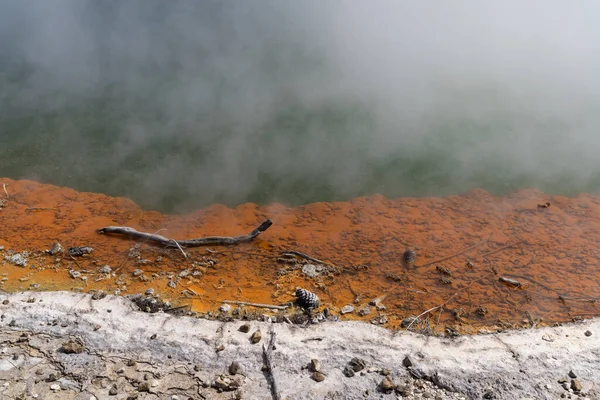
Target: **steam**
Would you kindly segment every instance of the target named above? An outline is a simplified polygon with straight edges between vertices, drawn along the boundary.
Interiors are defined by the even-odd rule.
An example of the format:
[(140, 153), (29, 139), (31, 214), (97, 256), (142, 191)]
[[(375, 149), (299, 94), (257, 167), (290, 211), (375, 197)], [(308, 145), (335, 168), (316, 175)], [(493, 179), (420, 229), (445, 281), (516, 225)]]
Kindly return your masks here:
[(295, 204), (379, 193), (394, 196), (445, 195), (479, 187), (498, 193), (532, 185), (553, 193), (600, 192), (600, 27), (600, 4), (594, 1), (571, 3), (557, 1), (503, 2), (376, 2), (262, 1), (226, 3), (219, 1), (154, 1), (14, 0), (0, 3), (0, 175), (31, 178), (80, 189), (127, 196), (147, 207), (180, 212), (216, 202), (234, 205), (249, 201)]

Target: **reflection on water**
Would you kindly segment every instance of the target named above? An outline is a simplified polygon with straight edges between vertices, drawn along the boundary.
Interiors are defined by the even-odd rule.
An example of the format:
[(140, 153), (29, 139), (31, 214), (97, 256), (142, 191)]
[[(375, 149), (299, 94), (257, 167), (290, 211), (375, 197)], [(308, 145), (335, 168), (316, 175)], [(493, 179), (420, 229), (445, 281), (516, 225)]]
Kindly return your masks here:
[[(335, 203), (316, 203), (291, 209), (276, 204), (262, 207), (248, 203), (232, 209), (217, 204), (187, 215), (173, 216), (144, 211), (129, 200), (24, 181), (3, 179), (11, 196), (1, 209), (0, 244), (6, 248), (1, 253), (29, 251), (26, 268), (2, 260), (4, 290), (102, 290), (124, 294), (143, 292), (151, 288), (163, 298), (177, 304), (191, 304), (195, 311), (216, 311), (223, 300), (278, 304), (290, 301), (298, 285), (316, 293), (334, 315), (349, 304), (355, 309), (340, 318), (365, 320), (392, 328), (399, 327), (407, 317), (422, 315), (410, 329), (466, 333), (486, 329), (544, 325), (598, 316), (600, 309), (596, 301), (599, 277), (597, 242), (600, 232), (600, 198), (584, 194), (573, 198), (551, 197), (530, 189), (499, 198), (480, 190), (446, 198), (394, 199), (374, 196)], [(95, 229), (109, 225), (124, 225), (178, 239), (217, 235), (236, 235), (248, 233), (268, 216), (275, 224), (254, 242), (232, 247), (186, 248), (187, 260), (178, 249), (166, 250), (144, 243), (95, 233)], [(43, 253), (57, 241), (64, 246), (93, 246), (92, 255), (74, 259), (64, 255)], [(412, 267), (402, 262), (406, 249), (416, 250), (417, 258)], [(281, 254), (290, 250), (305, 253), (323, 263)], [(69, 270), (81, 272), (72, 279)]]

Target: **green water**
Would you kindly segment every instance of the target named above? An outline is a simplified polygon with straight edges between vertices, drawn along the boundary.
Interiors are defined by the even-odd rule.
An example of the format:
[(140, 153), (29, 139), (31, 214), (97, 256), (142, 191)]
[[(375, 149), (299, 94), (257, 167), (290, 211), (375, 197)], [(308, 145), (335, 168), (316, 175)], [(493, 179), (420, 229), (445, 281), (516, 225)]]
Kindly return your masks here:
[[(1, 116), (2, 144), (0, 151), (0, 175), (16, 178), (29, 178), (82, 190), (129, 197), (146, 208), (172, 212), (182, 212), (217, 202), (233, 206), (245, 202), (264, 204), (275, 201), (295, 205), (318, 201), (346, 200), (355, 196), (379, 193), (389, 197), (410, 196), (437, 196), (460, 193), (473, 188), (482, 188), (499, 195), (522, 187), (537, 187), (550, 193), (570, 194), (598, 190), (600, 181), (596, 175), (586, 179), (575, 179), (576, 171), (566, 169), (562, 177), (551, 167), (555, 154), (537, 154), (536, 158), (549, 163), (550, 174), (541, 166), (529, 169), (506, 153), (511, 144), (510, 129), (497, 122), (469, 126), (468, 121), (458, 121), (429, 132), (406, 148), (396, 142), (390, 153), (372, 153), (377, 123), (365, 108), (350, 104), (332, 104), (319, 109), (304, 109), (296, 106), (283, 110), (252, 132), (232, 132), (222, 121), (203, 132), (175, 126), (168, 131), (143, 137), (138, 143), (130, 139), (131, 132), (123, 128), (132, 118), (144, 121), (144, 125), (165, 126), (159, 110), (128, 109), (117, 99), (96, 99), (86, 104), (72, 105), (50, 111), (13, 113)], [(504, 144), (498, 153), (479, 148), (491, 139), (500, 139)], [(242, 146), (227, 147), (241, 139)]]

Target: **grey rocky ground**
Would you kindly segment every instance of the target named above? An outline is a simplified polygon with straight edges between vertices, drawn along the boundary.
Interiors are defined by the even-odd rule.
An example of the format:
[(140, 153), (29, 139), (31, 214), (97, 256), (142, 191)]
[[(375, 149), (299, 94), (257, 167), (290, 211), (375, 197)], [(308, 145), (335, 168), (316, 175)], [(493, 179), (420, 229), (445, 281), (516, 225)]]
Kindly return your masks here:
[[(187, 317), (177, 317), (163, 313), (148, 314), (140, 311), (127, 299), (111, 296), (96, 300), (88, 295), (65, 292), (0, 294), (0, 399), (265, 399), (277, 398), (286, 399), (544, 399), (577, 398), (600, 399), (600, 321), (594, 320), (557, 327), (451, 338), (429, 337), (407, 332), (396, 333), (371, 325), (349, 322), (303, 326), (252, 321), (220, 322)], [(247, 333), (239, 330), (243, 324), (250, 324)]]

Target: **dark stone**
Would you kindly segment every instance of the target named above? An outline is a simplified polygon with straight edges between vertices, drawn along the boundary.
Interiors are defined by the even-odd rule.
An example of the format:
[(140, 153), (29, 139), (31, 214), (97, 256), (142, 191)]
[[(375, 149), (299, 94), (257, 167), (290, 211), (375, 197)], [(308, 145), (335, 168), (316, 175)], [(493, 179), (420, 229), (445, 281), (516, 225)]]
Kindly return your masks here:
[(354, 370), (348, 365), (347, 364), (343, 371), (344, 375), (348, 377), (353, 377), (355, 374)]
[(325, 375), (318, 371), (315, 371), (311, 376), (311, 378), (317, 382), (322, 382), (324, 379), (325, 381)]
[(570, 370), (568, 374), (569, 377), (574, 379), (578, 377), (577, 376), (574, 372), (573, 370)]
[(409, 368), (407, 367), (412, 367), (414, 365), (410, 357), (407, 355), (403, 360), (402, 364), (403, 364), (404, 367)]
[(241, 370), (241, 366), (240, 365), (237, 361), (233, 361), (230, 365), (228, 370), (231, 375), (235, 375)]
[(588, 337), (592, 336), (592, 332), (589, 330), (588, 330), (584, 333), (586, 337)]
[(249, 332), (251, 327), (250, 326), (249, 324), (244, 324), (240, 326), (238, 330), (243, 333), (247, 333)]
[(262, 335), (260, 329), (257, 329), (252, 335), (250, 339), (250, 340), (252, 344), (256, 344), (260, 342), (262, 338)]
[(348, 364), (348, 366), (352, 368), (354, 372), (358, 372), (364, 369), (366, 365), (365, 361), (359, 358), (352, 358)]
[(85, 350), (85, 346), (81, 343), (77, 341), (73, 340), (70, 340), (64, 343), (63, 343), (60, 349), (60, 351), (66, 354), (79, 354), (83, 352)]
[(149, 392), (150, 390), (150, 384), (147, 382), (144, 382), (140, 383), (137, 389), (140, 392)]
[(118, 393), (117, 387), (118, 386), (114, 385), (109, 389), (109, 392), (108, 392), (110, 396), (116, 396)]
[(494, 392), (490, 390), (487, 390), (483, 395), (483, 399), (495, 399), (497, 398)]
[(85, 247), (70, 247), (68, 251), (69, 256), (74, 257), (80, 257), (85, 255), (90, 254), (93, 252), (93, 248), (88, 246), (83, 246)]

